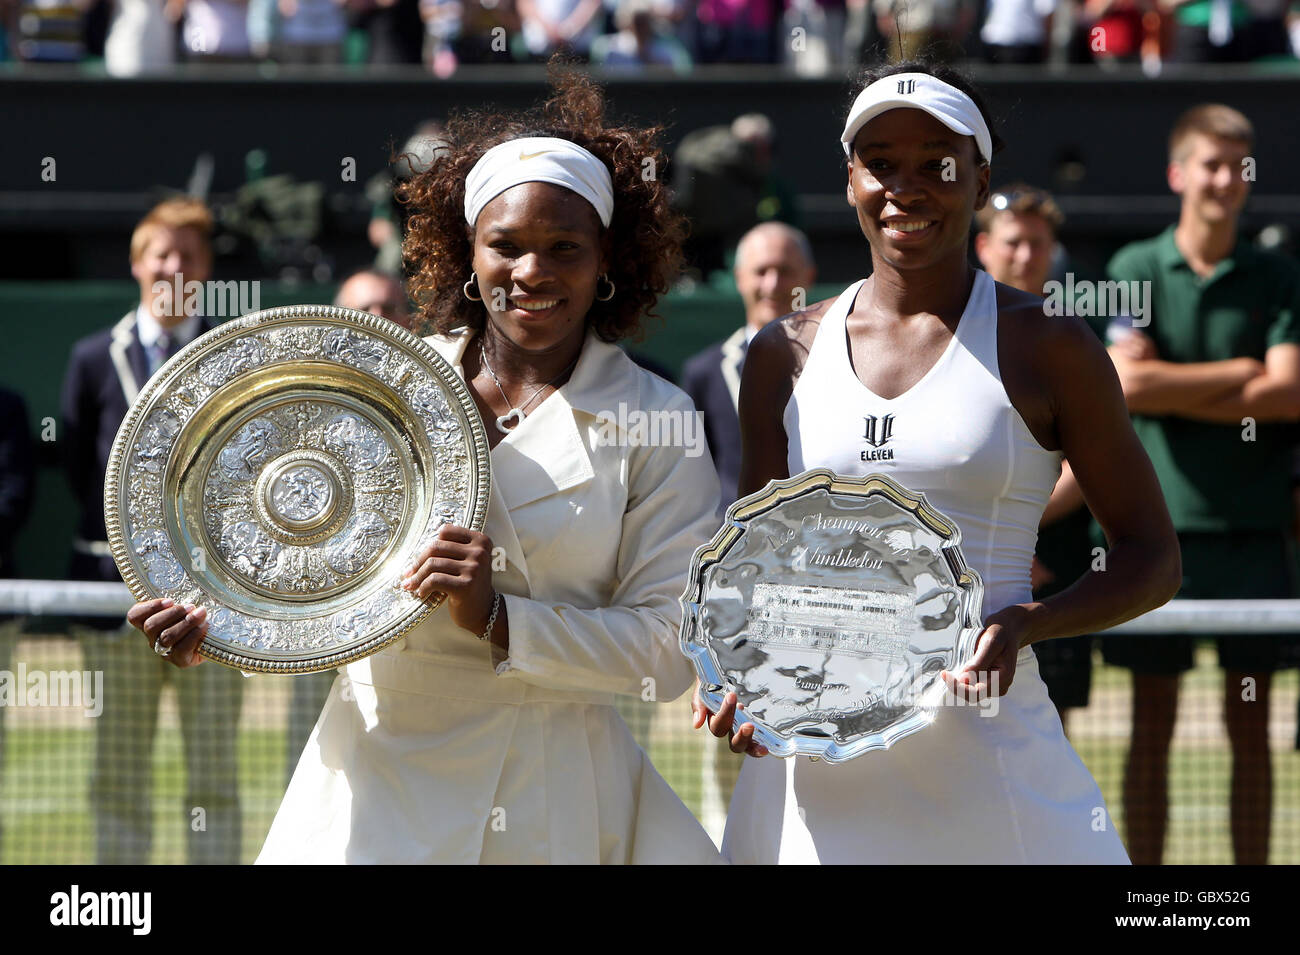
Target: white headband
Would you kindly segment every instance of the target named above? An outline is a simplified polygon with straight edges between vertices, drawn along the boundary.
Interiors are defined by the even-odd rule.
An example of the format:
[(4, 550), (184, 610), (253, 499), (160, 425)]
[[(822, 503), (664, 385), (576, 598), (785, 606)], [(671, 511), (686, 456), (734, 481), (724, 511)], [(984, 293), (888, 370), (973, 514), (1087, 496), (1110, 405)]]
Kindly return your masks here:
[(524, 182), (545, 182), (567, 188), (586, 199), (595, 209), (603, 226), (609, 227), (614, 205), (612, 179), (607, 167), (589, 151), (568, 140), (546, 137), (533, 137), (511, 140), (489, 149), (475, 165), (466, 178), (465, 211), (467, 223), (473, 226), (484, 206), (507, 189)]
[(974, 137), (981, 157), (986, 161), (991, 161), (992, 146), (990, 132), (978, 108), (968, 95), (931, 75), (923, 73), (900, 73), (887, 76), (866, 87), (856, 99), (850, 111), (841, 139), (846, 154), (851, 156), (852, 144), (857, 133), (866, 123), (880, 114), (895, 108), (917, 108), (925, 111), (960, 135)]

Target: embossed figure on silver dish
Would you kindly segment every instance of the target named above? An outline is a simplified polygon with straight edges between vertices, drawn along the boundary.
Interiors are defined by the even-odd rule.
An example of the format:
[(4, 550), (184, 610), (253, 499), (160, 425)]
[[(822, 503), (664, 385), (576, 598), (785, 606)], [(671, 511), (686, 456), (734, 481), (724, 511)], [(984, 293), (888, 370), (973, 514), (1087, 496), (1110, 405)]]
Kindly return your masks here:
[(391, 536), (391, 531), (383, 516), (372, 512), (363, 512), (353, 515), (338, 535), (331, 539), (324, 551), (326, 563), (340, 575), (354, 575), (364, 568), (387, 543)]
[(371, 373), (378, 373), (387, 359), (388, 349), (380, 342), (349, 330), (339, 329), (326, 334), (323, 344), (323, 350), (326, 355), (359, 367)]
[(275, 540), (269, 537), (257, 523), (250, 521), (241, 521), (225, 525), (220, 540), (220, 551), (235, 571), (258, 582), (273, 576), (280, 557), (281, 547)]
[(271, 421), (259, 418), (246, 424), (222, 451), (219, 457), (223, 477), (229, 481), (251, 480), (257, 475), (260, 466), (268, 456), (281, 448), (284, 443), (283, 435)]
[(366, 424), (354, 413), (343, 413), (331, 419), (324, 429), (324, 447), (344, 460), (354, 469), (364, 471), (373, 470), (389, 462), (393, 455), (377, 429)]
[(265, 359), (265, 349), (263, 343), (255, 337), (250, 336), (237, 339), (228, 346), (200, 363), (198, 377), (204, 383), (215, 387), (263, 363)]
[(149, 529), (136, 534), (132, 541), (136, 555), (141, 559), (151, 583), (158, 589), (166, 590), (178, 587), (184, 579), (184, 573), (175, 559), (170, 541), (164, 531), (157, 529)]
[(291, 468), (276, 477), (270, 486), (270, 501), (272, 510), (286, 520), (298, 523), (310, 523), (326, 512), (334, 496), (333, 480), (319, 468), (311, 465), (299, 465)]
[(165, 409), (161, 409), (148, 418), (142, 430), (135, 448), (135, 464), (142, 472), (159, 473), (162, 469), (173, 442), (180, 429), (181, 424), (176, 415)]

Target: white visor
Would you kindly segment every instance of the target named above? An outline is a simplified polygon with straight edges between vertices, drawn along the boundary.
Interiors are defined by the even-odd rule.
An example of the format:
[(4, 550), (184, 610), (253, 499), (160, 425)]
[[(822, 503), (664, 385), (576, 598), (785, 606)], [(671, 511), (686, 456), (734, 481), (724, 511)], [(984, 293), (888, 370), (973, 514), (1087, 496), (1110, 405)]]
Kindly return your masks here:
[(976, 105), (968, 95), (929, 74), (921, 73), (900, 73), (887, 76), (866, 87), (856, 99), (850, 111), (841, 139), (845, 153), (850, 156), (855, 136), (867, 122), (884, 112), (898, 108), (917, 108), (925, 111), (956, 133), (974, 137), (981, 157), (986, 161), (991, 161), (992, 145), (989, 129)]
[(467, 224), (473, 226), (484, 206), (507, 189), (524, 182), (545, 182), (567, 188), (586, 199), (595, 209), (603, 226), (609, 227), (614, 205), (612, 179), (607, 167), (589, 151), (568, 140), (546, 137), (533, 137), (511, 140), (489, 149), (474, 166), (466, 178), (465, 211)]

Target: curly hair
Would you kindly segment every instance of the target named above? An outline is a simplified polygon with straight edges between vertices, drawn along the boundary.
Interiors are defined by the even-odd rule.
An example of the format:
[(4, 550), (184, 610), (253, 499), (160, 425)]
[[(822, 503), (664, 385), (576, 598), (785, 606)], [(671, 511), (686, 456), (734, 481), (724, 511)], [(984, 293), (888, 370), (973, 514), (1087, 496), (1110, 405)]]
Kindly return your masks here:
[(461, 288), (471, 278), (474, 228), (464, 220), (465, 179), (476, 162), (491, 147), (516, 138), (542, 136), (568, 139), (592, 153), (611, 171), (615, 203), (610, 225), (601, 233), (609, 248), (609, 276), (618, 291), (609, 302), (594, 301), (586, 320), (604, 342), (642, 335), (644, 318), (651, 315), (659, 297), (668, 291), (680, 267), (686, 219), (670, 208), (668, 192), (661, 180), (666, 160), (659, 144), (663, 126), (639, 127), (606, 125), (603, 91), (588, 77), (552, 61), (550, 73), (553, 92), (549, 100), (521, 115), (485, 110), (456, 113), (449, 119), (444, 136), (447, 147), (426, 170), (396, 188), (395, 196), (411, 210), (402, 254), (411, 270), (408, 287), (422, 326), (443, 334), (464, 325), (481, 330), (485, 319), (482, 303), (465, 299)]
[[(865, 88), (875, 82), (888, 76), (903, 73), (925, 73), (957, 89), (971, 98), (989, 128), (991, 143), (991, 154), (997, 154), (1006, 144), (998, 134), (993, 116), (986, 106), (980, 93), (971, 81), (963, 74), (941, 62), (925, 59), (924, 55), (916, 59), (885, 65), (867, 68), (860, 73), (855, 84), (849, 101), (851, 105)], [(984, 159), (977, 157), (977, 163), (984, 166)]]

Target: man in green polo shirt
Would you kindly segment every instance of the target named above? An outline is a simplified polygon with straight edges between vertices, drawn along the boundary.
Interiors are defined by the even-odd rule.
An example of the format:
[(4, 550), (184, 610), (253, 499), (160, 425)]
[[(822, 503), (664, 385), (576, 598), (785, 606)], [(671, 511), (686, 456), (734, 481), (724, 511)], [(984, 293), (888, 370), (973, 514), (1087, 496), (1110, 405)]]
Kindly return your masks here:
[[(1159, 236), (1121, 248), (1107, 267), (1112, 280), (1149, 284), (1145, 327), (1139, 332), (1112, 328), (1110, 349), (1139, 435), (1159, 476), (1182, 547), (1184, 579), (1179, 597), (1255, 599), (1292, 596), (1287, 533), (1294, 515), (1290, 491), (1291, 459), (1300, 412), (1300, 267), (1284, 257), (1257, 250), (1237, 236), (1238, 220), (1254, 178), (1253, 129), (1244, 115), (1224, 105), (1202, 105), (1182, 115), (1170, 136), (1169, 186), (1181, 199), (1180, 221)], [(1109, 638), (1103, 643), (1107, 661), (1134, 670), (1133, 735), (1126, 770), (1124, 801), (1129, 854), (1136, 864), (1161, 862), (1167, 814), (1168, 751), (1176, 716), (1179, 674), (1192, 667), (1193, 638), (1186, 636)], [(1290, 663), (1294, 640), (1274, 635), (1224, 632), (1217, 643), (1225, 676), (1225, 717), (1233, 754), (1231, 829), (1236, 862), (1261, 865), (1267, 861), (1272, 797), (1268, 720), (1271, 672)]]

